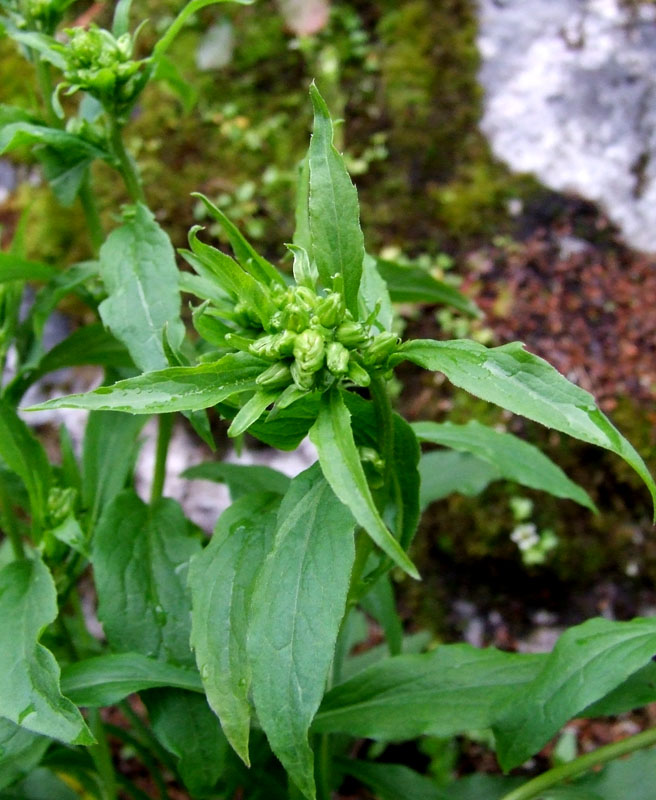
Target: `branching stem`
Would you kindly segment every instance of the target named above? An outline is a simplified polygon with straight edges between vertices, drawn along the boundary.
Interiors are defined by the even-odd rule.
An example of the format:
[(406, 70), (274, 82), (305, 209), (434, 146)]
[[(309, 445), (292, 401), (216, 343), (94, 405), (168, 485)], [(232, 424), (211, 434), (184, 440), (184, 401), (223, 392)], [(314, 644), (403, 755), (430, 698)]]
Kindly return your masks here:
[(531, 780), (504, 796), (501, 800), (529, 800), (540, 797), (545, 791), (562, 782), (576, 777), (593, 768), (633, 752), (656, 744), (656, 727), (639, 734), (605, 746), (598, 749), (591, 753), (583, 755), (573, 761), (551, 769)]

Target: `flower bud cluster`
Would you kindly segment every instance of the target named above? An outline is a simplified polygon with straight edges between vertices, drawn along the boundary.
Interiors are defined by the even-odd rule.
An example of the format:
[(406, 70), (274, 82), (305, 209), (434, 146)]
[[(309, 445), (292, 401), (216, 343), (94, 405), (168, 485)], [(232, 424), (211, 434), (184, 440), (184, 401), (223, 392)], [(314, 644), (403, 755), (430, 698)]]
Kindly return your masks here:
[(67, 63), (65, 77), (72, 90), (84, 90), (101, 102), (106, 111), (120, 119), (130, 110), (144, 84), (143, 68), (146, 62), (133, 59), (134, 38), (128, 32), (116, 38), (108, 31), (93, 25), (87, 29), (75, 28), (66, 31), (70, 38), (68, 44), (61, 49)]
[(346, 380), (357, 386), (368, 386), (371, 371), (385, 368), (389, 356), (398, 348), (399, 340), (395, 335), (388, 332), (372, 334), (369, 326), (355, 320), (346, 306), (341, 291), (330, 291), (321, 296), (307, 286), (295, 286), (288, 289), (272, 289), (272, 299), (275, 310), (269, 321), (268, 329), (259, 336), (248, 340), (236, 335), (227, 337), (227, 341), (234, 346), (273, 363), (257, 379), (258, 385), (268, 389), (285, 388), (293, 384), (301, 391), (325, 390), (337, 380)]

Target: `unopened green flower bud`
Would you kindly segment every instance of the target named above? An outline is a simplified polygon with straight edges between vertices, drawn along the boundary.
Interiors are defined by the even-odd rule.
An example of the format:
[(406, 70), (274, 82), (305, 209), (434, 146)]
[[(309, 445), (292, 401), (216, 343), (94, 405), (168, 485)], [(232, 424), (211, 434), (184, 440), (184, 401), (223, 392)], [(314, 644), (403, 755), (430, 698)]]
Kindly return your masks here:
[(249, 305), (241, 301), (234, 305), (235, 321), (243, 327), (245, 328), (254, 327), (261, 327), (261, 323), (259, 318), (254, 309)]
[(325, 327), (332, 328), (342, 321), (345, 309), (343, 298), (340, 294), (335, 293), (331, 293), (319, 301), (316, 310), (316, 315), (320, 323)]
[(292, 379), (291, 371), (288, 365), (281, 362), (272, 365), (262, 372), (256, 379), (256, 383), (260, 386), (267, 389), (282, 388), (288, 385)]
[(303, 371), (314, 372), (318, 370), (323, 366), (325, 354), (325, 348), (323, 336), (318, 331), (311, 329), (306, 329), (297, 336), (293, 348), (293, 354), (300, 367)]
[(68, 488), (52, 487), (49, 492), (47, 501), (48, 519), (50, 524), (55, 527), (65, 520), (67, 516), (73, 512), (77, 495), (77, 491), (73, 488)]
[(384, 469), (385, 463), (378, 451), (370, 447), (363, 446), (358, 448), (360, 460), (369, 464), (378, 472), (382, 472)]
[(310, 319), (309, 311), (300, 304), (296, 303), (291, 303), (283, 312), (283, 324), (286, 329), (296, 332), (304, 331), (308, 326)]
[(326, 347), (326, 363), (329, 371), (334, 375), (339, 376), (347, 373), (349, 362), (349, 351), (343, 345), (338, 342), (330, 342)]
[(309, 311), (314, 310), (317, 305), (319, 299), (315, 292), (308, 288), (303, 286), (294, 287), (294, 300)]
[(310, 391), (314, 386), (316, 373), (306, 370), (296, 361), (294, 361), (291, 366), (291, 377), (298, 388), (303, 391)]
[(291, 331), (283, 331), (279, 333), (265, 335), (252, 342), (249, 348), (249, 352), (258, 357), (274, 360), (277, 360), (284, 356), (288, 356), (292, 354), (294, 343), (297, 335)]
[(384, 364), (388, 357), (398, 348), (399, 342), (399, 338), (393, 334), (388, 332), (384, 332), (377, 335), (368, 345), (363, 353), (363, 360), (366, 366), (378, 366)]
[(352, 359), (350, 359), (348, 367), (348, 377), (354, 384), (361, 387), (365, 387), (369, 385), (371, 380), (369, 374), (362, 366)]
[(348, 348), (353, 348), (357, 347), (365, 342), (367, 338), (365, 330), (361, 324), (352, 320), (340, 324), (335, 333), (336, 340)]

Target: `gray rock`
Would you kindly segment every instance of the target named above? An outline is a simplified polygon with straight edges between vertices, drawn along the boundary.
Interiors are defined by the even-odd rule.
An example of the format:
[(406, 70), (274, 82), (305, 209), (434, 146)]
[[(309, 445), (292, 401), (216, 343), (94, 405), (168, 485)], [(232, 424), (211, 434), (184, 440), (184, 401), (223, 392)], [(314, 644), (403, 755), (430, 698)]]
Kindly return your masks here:
[(631, 7), (619, 0), (479, 0), (479, 44), (482, 60), (480, 79), (485, 91), (485, 107), (481, 126), (497, 156), (516, 171), (534, 173), (546, 186), (557, 191), (573, 192), (602, 205), (611, 220), (619, 226), (630, 246), (656, 252), (656, 7), (644, 3)]

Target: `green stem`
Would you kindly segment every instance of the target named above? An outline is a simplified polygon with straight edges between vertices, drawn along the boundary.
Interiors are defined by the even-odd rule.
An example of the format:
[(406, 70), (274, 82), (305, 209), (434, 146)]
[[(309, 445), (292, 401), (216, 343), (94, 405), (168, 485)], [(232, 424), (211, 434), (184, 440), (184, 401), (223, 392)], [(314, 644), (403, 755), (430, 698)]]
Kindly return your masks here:
[(50, 126), (59, 128), (62, 127), (62, 122), (57, 116), (52, 105), (52, 97), (53, 89), (49, 65), (43, 61), (40, 55), (36, 50), (32, 50), (33, 61), (35, 68), (39, 89), (45, 109), (46, 118)]
[(134, 711), (125, 699), (118, 704), (122, 712), (131, 724), (136, 734), (164, 766), (166, 766), (171, 772), (176, 773), (176, 769), (174, 761), (167, 751), (163, 748), (155, 737), (153, 733), (140, 716)]
[(122, 126), (114, 119), (110, 120), (109, 135), (109, 141), (112, 152), (118, 161), (118, 169), (122, 176), (131, 199), (136, 203), (146, 204), (146, 200), (140, 177), (138, 173), (134, 162), (125, 148), (122, 136)]
[(107, 740), (106, 734), (100, 714), (99, 709), (90, 708), (88, 712), (91, 731), (98, 742), (88, 748), (101, 780), (102, 800), (118, 800), (118, 792), (111, 754)]
[(15, 559), (20, 560), (24, 559), (26, 555), (21, 536), (11, 506), (4, 484), (0, 480), (0, 505), (6, 534), (10, 541)]
[(330, 738), (330, 734), (321, 734), (318, 738), (317, 759), (316, 766), (317, 800), (331, 800), (332, 796), (332, 756)]
[(160, 797), (164, 800), (168, 800), (168, 794), (166, 784), (161, 774), (161, 770), (151, 755), (147, 747), (138, 739), (126, 730), (114, 725), (109, 724), (105, 726), (107, 732), (124, 743), (129, 745), (139, 753), (144, 765), (150, 773), (153, 780), (157, 786)]
[(166, 476), (166, 463), (168, 451), (172, 430), (174, 418), (173, 412), (166, 414), (161, 414), (158, 419), (158, 435), (156, 449), (156, 455), (150, 501), (152, 506), (162, 497), (163, 489)]
[(602, 747), (591, 753), (583, 755), (571, 762), (554, 768), (529, 781), (503, 797), (502, 800), (530, 800), (538, 797), (546, 790), (561, 782), (578, 776), (594, 767), (601, 765), (630, 753), (656, 744), (656, 727), (628, 738)]
[(81, 185), (79, 192), (79, 196), (85, 217), (92, 246), (96, 255), (104, 241), (105, 235), (95, 198), (91, 190), (90, 174), (88, 172)]
[(392, 477), (392, 468), (394, 453), (394, 428), (391, 404), (385, 380), (380, 373), (373, 373), (369, 388), (375, 411), (379, 435), (379, 450), (384, 463), (383, 486), (383, 492), (386, 497)]

